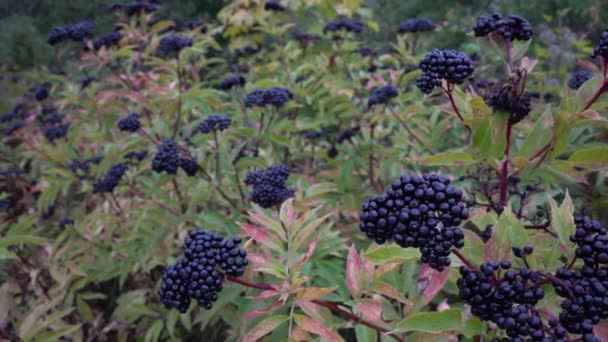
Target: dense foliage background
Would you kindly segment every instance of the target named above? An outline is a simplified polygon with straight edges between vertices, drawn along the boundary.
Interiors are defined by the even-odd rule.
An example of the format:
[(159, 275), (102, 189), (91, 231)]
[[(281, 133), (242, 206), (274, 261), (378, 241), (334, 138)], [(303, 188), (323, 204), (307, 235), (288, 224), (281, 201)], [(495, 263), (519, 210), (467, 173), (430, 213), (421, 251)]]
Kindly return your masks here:
[[(604, 1), (437, 1), (285, 0), (286, 11), (265, 10), (264, 1), (163, 1), (155, 12), (126, 15), (124, 8), (109, 10), (114, 1), (49, 1), (0, 2), (0, 129), (0, 338), (14, 341), (99, 340), (203, 340), (332, 341), (478, 341), (507, 336), (505, 330), (471, 311), (471, 305), (462, 298), (459, 267), (509, 259), (515, 267), (536, 270), (542, 279), (526, 285), (542, 287), (545, 296), (532, 310), (546, 324), (559, 315), (564, 291), (550, 278), (560, 270), (585, 267), (571, 235), (577, 231), (575, 216), (583, 213), (608, 223), (606, 117), (608, 102), (605, 58), (589, 58), (607, 26), (608, 4)], [(468, 215), (463, 215), (464, 246), (450, 255), (451, 268), (434, 269), (423, 263), (418, 249), (371, 242), (359, 228), (363, 203), (372, 196), (386, 191), (401, 175), (439, 172), (461, 190)], [(209, 311), (193, 302), (185, 313), (163, 306), (159, 292), (166, 267), (183, 258), (183, 240), (195, 229), (218, 232), (226, 237), (241, 236), (249, 261), (242, 277), (222, 274), (223, 289)], [(416, 88), (420, 61), (434, 48), (460, 50), (475, 64), (475, 71), (460, 85), (444, 83), (428, 95)], [(522, 14), (534, 27), (533, 39), (508, 43), (496, 37), (475, 37), (472, 29), (479, 14)], [(294, 191), (294, 197), (263, 209), (247, 175), (282, 163), (291, 169), (285, 186)], [(531, 111), (515, 122), (512, 112), (489, 104), (501, 89), (521, 88)], [(85, 40), (46, 44), (54, 26), (90, 21), (93, 33)], [(158, 154), (167, 139), (177, 142), (174, 151), (181, 168), (173, 173), (158, 166)], [(324, 32), (328, 21), (351, 17), (363, 21), (362, 33)], [(272, 97), (273, 105), (249, 105), (255, 89), (288, 88), (291, 98)], [(430, 18), (437, 26), (431, 31), (398, 33), (397, 26), (409, 18)], [(376, 89), (394, 84), (397, 95), (370, 106)], [(200, 129), (212, 114), (230, 117), (225, 129)], [(568, 83), (574, 71), (589, 71), (580, 88)], [(602, 339), (608, 338), (606, 321), (598, 319), (593, 332)], [(534, 252), (524, 258), (513, 256), (512, 247), (533, 246)], [(113, 43), (94, 45), (95, 39), (120, 31), (120, 37)], [(243, 75), (245, 83), (229, 88), (222, 83), (231, 75)], [(185, 39), (179, 48), (166, 42), (175, 35)], [(121, 121), (131, 113), (137, 113), (137, 124)], [(183, 166), (181, 159), (194, 160), (193, 170)], [(581, 334), (573, 333), (568, 340), (582, 340)], [(193, 18), (202, 22), (188, 27)]]

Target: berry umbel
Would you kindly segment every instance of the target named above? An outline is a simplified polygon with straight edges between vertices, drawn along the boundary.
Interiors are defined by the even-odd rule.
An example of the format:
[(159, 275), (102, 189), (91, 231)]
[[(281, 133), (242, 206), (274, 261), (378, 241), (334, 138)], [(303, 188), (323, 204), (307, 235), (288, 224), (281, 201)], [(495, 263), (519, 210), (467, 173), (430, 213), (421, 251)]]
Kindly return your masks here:
[(391, 188), (387, 192), (373, 196), (363, 204), (359, 227), (369, 238), (380, 244), (392, 240), (402, 247), (406, 248), (410, 247), (419, 248), (422, 254), (421, 261), (440, 271), (445, 267), (450, 265), (449, 256), (452, 248), (461, 248), (464, 244), (464, 235), (461, 229), (457, 228), (468, 216), (468, 211), (462, 199), (462, 191), (451, 185), (448, 177), (436, 174), (425, 174), (421, 176), (405, 174), (393, 182)]
[(123, 118), (118, 121), (118, 126), (121, 131), (131, 132), (135, 132), (142, 127), (139, 119), (139, 115), (136, 113), (131, 113), (127, 115), (129, 116)]
[(113, 191), (126, 171), (128, 167), (125, 163), (118, 163), (111, 166), (104, 176), (104, 177), (96, 181), (93, 187), (93, 193), (109, 193)]
[(575, 72), (571, 77), (568, 82), (568, 87), (575, 90), (580, 88), (583, 84), (593, 77), (594, 74), (592, 72), (584, 70), (580, 70), (580, 71)]
[(197, 230), (189, 233), (185, 239), (183, 246), (185, 258), (181, 258), (174, 264), (167, 267), (163, 273), (159, 293), (160, 301), (168, 308), (175, 308), (183, 314), (187, 311), (191, 301), (195, 300), (200, 306), (206, 309), (211, 309), (214, 302), (218, 299), (218, 295), (221, 290), (224, 277), (221, 270), (230, 276), (238, 277), (243, 275), (245, 268), (248, 264), (247, 253), (244, 249), (240, 248), (241, 239), (237, 237), (229, 238), (224, 240), (222, 236), (216, 233)]
[(363, 21), (360, 20), (343, 18), (335, 20), (328, 22), (323, 29), (323, 33), (341, 31), (356, 33), (360, 33), (363, 31), (364, 25)]
[(286, 181), (289, 176), (290, 172), (289, 168), (285, 165), (280, 164), (280, 165), (271, 166), (265, 170), (255, 170), (248, 173), (244, 181), (246, 185), (253, 185), (253, 190), (251, 193), (250, 197), (253, 202), (264, 208), (269, 208), (275, 205), (279, 205), (289, 198), (294, 196), (294, 189), (287, 188)]
[(227, 77), (223, 79), (219, 86), (219, 88), (226, 91), (231, 89), (234, 87), (242, 87), (245, 85), (246, 81), (245, 77), (243, 75), (237, 74), (236, 75), (232, 75)]
[(180, 153), (176, 143), (172, 140), (167, 139), (162, 143), (154, 157), (152, 161), (152, 167), (153, 171), (160, 173), (165, 172), (169, 174), (176, 174), (179, 166), (180, 157)]
[(390, 100), (398, 95), (398, 90), (395, 86), (391, 85), (387, 85), (377, 89), (373, 91), (368, 100), (368, 108), (378, 104), (387, 104)]
[(228, 116), (214, 115), (210, 115), (200, 123), (199, 127), (199, 131), (204, 134), (208, 134), (214, 132), (223, 131), (229, 128), (231, 124), (231, 118)]
[(166, 54), (177, 53), (183, 49), (187, 47), (191, 47), (193, 44), (193, 38), (172, 34), (164, 37), (160, 40), (160, 44), (159, 46), (161, 51)]
[(595, 47), (591, 56), (593, 58), (600, 56), (604, 58), (605, 62), (608, 62), (608, 28), (601, 33), (600, 40), (599, 44)]
[(483, 15), (478, 18), (476, 24), (473, 29), (475, 36), (479, 37), (488, 35), (494, 32), (506, 40), (511, 41), (516, 40), (527, 41), (532, 37), (533, 33), (532, 27), (526, 19), (518, 15), (511, 15), (508, 19), (504, 19), (501, 14), (497, 13), (490, 15)]
[(427, 31), (431, 31), (435, 30), (436, 26), (434, 22), (428, 19), (424, 18), (417, 19), (409, 19), (402, 23), (398, 27), (398, 33), (413, 33)]
[(475, 66), (471, 59), (465, 54), (461, 52), (452, 50), (443, 50), (435, 49), (425, 56), (419, 65), (423, 73), (416, 81), (418, 88), (423, 92), (427, 94), (431, 92), (436, 87), (441, 85), (441, 78), (452, 84), (461, 84), (472, 75)]
[(279, 108), (293, 98), (293, 95), (288, 89), (280, 87), (273, 87), (266, 89), (258, 89), (251, 92), (245, 97), (244, 103), (246, 107), (263, 107), (269, 105)]

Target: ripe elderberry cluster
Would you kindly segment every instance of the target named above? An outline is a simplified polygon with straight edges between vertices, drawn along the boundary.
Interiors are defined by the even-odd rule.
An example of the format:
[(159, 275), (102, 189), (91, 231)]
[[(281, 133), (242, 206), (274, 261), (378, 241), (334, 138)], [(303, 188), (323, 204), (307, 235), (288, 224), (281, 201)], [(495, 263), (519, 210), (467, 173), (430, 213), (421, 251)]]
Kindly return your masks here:
[(69, 39), (73, 41), (79, 42), (92, 35), (93, 25), (89, 22), (84, 21), (76, 24), (72, 26), (60, 26), (53, 28), (48, 37), (47, 42), (50, 45), (54, 45), (58, 43)]
[[(132, 2), (124, 5), (124, 11), (127, 16), (130, 17), (134, 15), (154, 13), (158, 8), (158, 2), (154, 1), (143, 1), (137, 0), (139, 1)], [(114, 9), (119, 9), (123, 6), (118, 5)]]
[(198, 305), (206, 309), (211, 309), (213, 304), (218, 298), (218, 294), (222, 289), (223, 277), (220, 270), (231, 276), (240, 277), (244, 272), (244, 268), (248, 265), (247, 252), (239, 247), (241, 240), (238, 236), (224, 240), (220, 234), (197, 230), (192, 232), (185, 238), (183, 247), (185, 258), (180, 258), (175, 264), (167, 266), (163, 273), (159, 293), (160, 301), (168, 308), (175, 308), (183, 314), (187, 311), (192, 300), (197, 301)]
[(253, 202), (264, 208), (268, 208), (280, 204), (289, 198), (294, 196), (294, 189), (287, 188), (286, 181), (289, 176), (290, 172), (289, 168), (285, 165), (281, 164), (269, 167), (265, 170), (258, 170), (250, 171), (246, 176), (244, 183), (247, 185), (252, 185), (253, 187), (250, 197)]
[[(122, 31), (116, 30), (108, 34), (98, 37), (92, 40), (92, 45), (95, 50), (98, 50), (104, 47), (107, 49), (118, 45), (123, 36)], [(85, 47), (85, 49), (89, 47)]]
[(361, 129), (360, 126), (353, 126), (355, 127), (350, 127), (340, 133), (337, 139), (337, 142), (341, 144), (345, 141), (351, 141), (352, 138), (359, 133)]
[(72, 159), (69, 165), (70, 170), (77, 176), (81, 179), (85, 179), (88, 175), (90, 168), (91, 164), (98, 165), (104, 158), (100, 156), (96, 156), (82, 160), (76, 159)]
[(292, 30), (291, 33), (292, 38), (296, 40), (300, 45), (301, 48), (304, 49), (314, 44), (318, 43), (321, 39), (319, 36), (305, 32), (302, 31), (296, 28), (297, 29)]
[(460, 297), (471, 307), (471, 313), (482, 320), (494, 322), (499, 328), (504, 330), (511, 339), (521, 341), (527, 340), (534, 341), (554, 341), (562, 339), (567, 335), (564, 328), (558, 324), (551, 324), (552, 330), (545, 326), (538, 312), (534, 307), (545, 295), (544, 290), (536, 284), (541, 280), (541, 275), (526, 268), (512, 269), (510, 260), (499, 262), (493, 261), (482, 264), (479, 270), (473, 270), (464, 265), (460, 269), (461, 278), (457, 282)]
[(152, 162), (152, 170), (159, 173), (165, 172), (172, 175), (176, 174), (179, 167), (181, 167), (188, 176), (195, 176), (199, 169), (199, 163), (194, 159), (187, 156), (182, 156), (176, 143), (173, 140), (165, 139), (154, 156)]
[(531, 97), (529, 93), (520, 94), (518, 90), (513, 88), (510, 85), (505, 87), (502, 87), (494, 91), (486, 98), (486, 102), (495, 112), (500, 111), (505, 111), (510, 113), (509, 120), (511, 124), (516, 124), (525, 118), (531, 112)]
[(128, 167), (125, 163), (118, 163), (111, 166), (104, 176), (104, 177), (96, 181), (93, 186), (93, 193), (111, 193), (118, 184), (120, 180), (126, 171)]
[(372, 49), (368, 47), (364, 46), (361, 46), (354, 50), (353, 51), (353, 52), (358, 54), (363, 57), (372, 57), (376, 56), (376, 52)]
[(245, 77), (243, 75), (237, 74), (236, 75), (232, 75), (227, 77), (223, 79), (219, 86), (219, 88), (226, 91), (229, 90), (234, 87), (242, 87), (245, 85), (246, 81)]
[(159, 45), (161, 51), (166, 54), (177, 53), (186, 47), (191, 47), (193, 44), (193, 39), (189, 37), (182, 36), (173, 34), (166, 36), (161, 39)]
[(343, 30), (343, 31), (355, 33), (360, 33), (363, 31), (364, 25), (363, 21), (360, 20), (343, 18), (335, 20), (328, 22), (323, 29), (323, 33), (327, 35), (327, 32), (334, 32)]
[(476, 37), (478, 37), (487, 35), (494, 32), (508, 41), (518, 40), (527, 41), (532, 37), (533, 32), (532, 27), (526, 19), (518, 15), (511, 15), (508, 19), (504, 19), (501, 14), (497, 13), (490, 15), (483, 15), (478, 18), (476, 24), (473, 29)]
[(580, 71), (575, 72), (571, 77), (568, 82), (568, 86), (569, 88), (574, 90), (578, 89), (586, 82), (591, 79), (594, 75), (592, 72), (584, 70), (580, 70)]
[(71, 125), (71, 123), (64, 123), (66, 124), (55, 125), (45, 128), (43, 131), (44, 136), (50, 141), (52, 142), (57, 139), (65, 137)]
[(199, 131), (206, 134), (218, 131), (223, 131), (229, 128), (231, 124), (231, 118), (228, 116), (214, 115), (210, 115), (200, 123), (199, 127)]
[(464, 234), (458, 226), (468, 217), (468, 210), (462, 200), (462, 191), (451, 185), (448, 177), (436, 174), (426, 174), (422, 176), (405, 174), (393, 182), (391, 188), (386, 192), (379, 195), (374, 195), (363, 204), (359, 227), (369, 238), (380, 244), (393, 240), (402, 247), (406, 248), (410, 247), (419, 248), (422, 254), (421, 261), (440, 271), (445, 267), (450, 265), (449, 256), (452, 248), (461, 248), (464, 244)]
[(455, 84), (460, 84), (473, 74), (475, 66), (471, 59), (464, 53), (452, 50), (443, 50), (435, 49), (425, 56), (419, 65), (424, 73), (416, 79), (416, 85), (423, 93), (428, 94), (436, 87), (441, 86), (441, 79), (445, 79), (448, 83)]
[(37, 101), (42, 101), (48, 98), (49, 94), (49, 92), (50, 84), (47, 83), (36, 86), (33, 90), (34, 91), (34, 95)]
[(245, 97), (244, 103), (246, 107), (254, 107), (252, 106), (263, 107), (269, 105), (271, 105), (277, 108), (281, 107), (287, 102), (293, 98), (293, 94), (288, 89), (280, 87), (274, 87), (266, 89), (258, 89), (251, 92)]
[(286, 7), (281, 4), (278, 0), (267, 0), (264, 6), (265, 10), (271, 11), (282, 12), (286, 11)]
[(418, 19), (409, 19), (402, 23), (398, 27), (398, 33), (413, 33), (427, 31), (433, 31), (436, 27), (435, 23), (429, 19), (423, 18)]
[(378, 104), (387, 104), (390, 100), (398, 95), (398, 90), (395, 86), (391, 85), (387, 85), (374, 90), (368, 99), (368, 108)]
[(606, 60), (608, 60), (608, 28), (601, 33), (600, 40), (599, 44), (595, 47), (591, 56), (593, 58), (600, 56), (604, 58)]
[(118, 121), (118, 126), (121, 131), (131, 132), (135, 132), (142, 127), (139, 118), (139, 114), (135, 113), (130, 113), (125, 117), (123, 118)]

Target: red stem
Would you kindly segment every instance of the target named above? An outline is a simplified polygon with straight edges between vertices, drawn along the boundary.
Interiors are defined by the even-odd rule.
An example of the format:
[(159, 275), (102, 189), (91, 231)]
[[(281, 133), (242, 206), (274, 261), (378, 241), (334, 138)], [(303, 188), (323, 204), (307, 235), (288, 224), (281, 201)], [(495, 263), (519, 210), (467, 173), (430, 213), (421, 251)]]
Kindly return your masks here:
[[(464, 120), (454, 100), (452, 93), (453, 89), (448, 86), (448, 89), (442, 88), (448, 97), (452, 107), (458, 117), (463, 124), (464, 124)], [(469, 134), (471, 134), (471, 128), (467, 125), (465, 123), (465, 128), (466, 128)]]
[(451, 252), (459, 258), (469, 269), (473, 270), (477, 270), (477, 267), (470, 262), (458, 249), (454, 248), (452, 248)]
[(507, 202), (508, 178), (508, 167), (509, 161), (511, 140), (512, 130), (512, 123), (507, 121), (506, 138), (506, 146), (504, 154), (506, 159), (503, 161), (502, 170), (501, 182), (500, 189), (500, 202), (502, 206), (506, 206)]
[(539, 157), (540, 156), (550, 148), (551, 146), (552, 141), (549, 141), (548, 143), (539, 150), (532, 156), (527, 160), (530, 161), (531, 161)]
[(608, 90), (608, 80), (604, 80), (604, 82), (587, 104), (581, 112), (583, 112), (589, 109), (598, 99), (602, 94)]
[[(311, 302), (323, 307), (327, 308), (333, 312), (337, 314), (341, 315), (358, 324), (364, 325), (377, 331), (383, 333), (387, 335), (390, 330), (363, 319), (348, 311), (343, 309), (336, 305), (336, 304), (320, 300), (312, 300)], [(261, 283), (254, 283), (229, 275), (225, 275), (225, 279), (230, 281), (247, 287), (254, 288), (262, 290), (276, 290), (276, 288), (269, 284)], [(403, 338), (393, 334), (389, 334), (389, 336), (393, 337), (396, 341), (401, 342), (406, 342)]]

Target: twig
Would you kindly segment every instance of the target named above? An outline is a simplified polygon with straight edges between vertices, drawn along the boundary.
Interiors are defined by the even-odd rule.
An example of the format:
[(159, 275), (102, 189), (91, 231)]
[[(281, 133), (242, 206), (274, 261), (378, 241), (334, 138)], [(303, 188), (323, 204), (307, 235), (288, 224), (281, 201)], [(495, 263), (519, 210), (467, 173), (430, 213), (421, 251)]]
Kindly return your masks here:
[(453, 89), (448, 83), (448, 89), (442, 87), (442, 88), (448, 97), (449, 100), (453, 109), (460, 120), (465, 126), (465, 127), (470, 135), (472, 132), (471, 128), (467, 125), (465, 123), (464, 119), (461, 114), (456, 104), (452, 94), (453, 90)]
[(217, 130), (214, 129), (213, 132), (215, 145), (215, 149), (216, 155), (215, 154), (216, 164), (216, 179), (219, 181), (221, 178), (220, 156), (220, 148), (218, 138)]
[(179, 125), (181, 120), (182, 104), (182, 78), (180, 66), (180, 62), (179, 53), (176, 59), (177, 65), (178, 87), (178, 93), (179, 91), (178, 100), (178, 110), (175, 122), (174, 123), (173, 134), (172, 136), (174, 140), (177, 135), (178, 129), (179, 129)]
[(388, 107), (391, 114), (398, 120), (401, 125), (408, 133), (411, 136), (425, 149), (429, 152), (433, 151), (428, 147), (426, 145), (421, 139), (421, 138), (416, 135), (408, 126), (402, 118), (398, 116), (398, 115), (391, 106), (386, 106)]
[(116, 206), (121, 216), (123, 216), (125, 215), (124, 212), (121, 207), (116, 196), (113, 192), (110, 192), (110, 195)]
[(172, 179), (172, 183), (177, 196), (179, 201), (182, 212), (183, 213), (185, 213), (187, 211), (187, 207), (183, 197), (181, 193), (179, 185), (176, 180), (177, 179)]
[(246, 205), (246, 201), (245, 196), (243, 191), (242, 186), (240, 182), (240, 178), (238, 172), (235, 165), (233, 163), (233, 168), (237, 185), (239, 192), (243, 205)]

